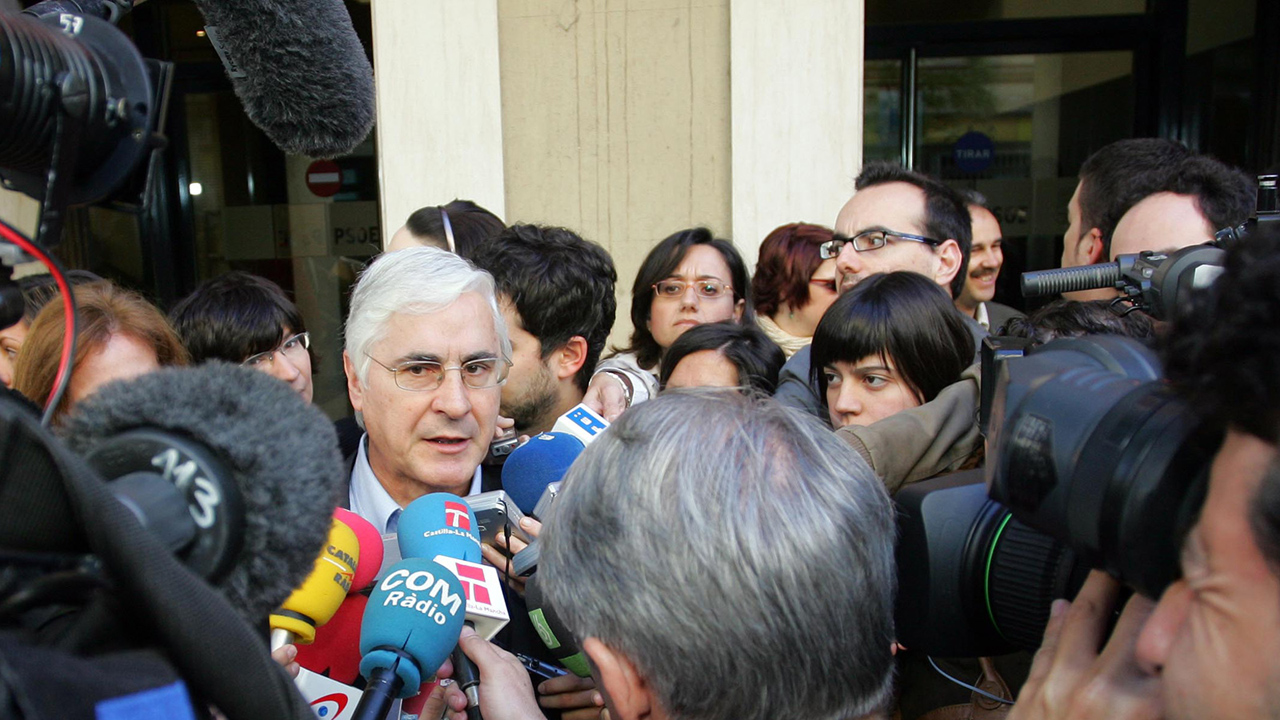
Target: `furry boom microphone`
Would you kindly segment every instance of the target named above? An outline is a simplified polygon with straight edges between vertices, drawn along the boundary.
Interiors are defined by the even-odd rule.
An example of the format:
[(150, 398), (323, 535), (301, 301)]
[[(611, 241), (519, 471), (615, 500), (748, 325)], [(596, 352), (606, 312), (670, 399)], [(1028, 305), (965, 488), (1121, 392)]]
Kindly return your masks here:
[[(178, 507), (196, 521), (196, 539), (177, 552), (187, 565), (210, 580), (251, 625), (259, 626), (312, 571), (329, 534), (332, 511), (344, 486), (341, 463), (332, 424), (284, 383), (261, 372), (215, 362), (192, 368), (163, 369), (127, 382), (110, 384), (75, 407), (64, 428), (67, 443), (114, 486), (142, 475), (165, 475), (165, 483), (155, 476), (129, 499), (144, 507), (164, 491), (187, 487)], [(160, 512), (144, 513), (148, 526), (161, 524)], [(181, 452), (194, 458), (188, 467), (185, 460), (167, 461)]]
[(265, 132), (274, 143), (288, 153), (320, 158), (347, 154), (367, 136), (374, 122), (374, 86), (371, 65), (353, 28), (349, 14), (340, 0), (195, 0), (206, 22), (207, 33), (217, 50), (251, 121)]

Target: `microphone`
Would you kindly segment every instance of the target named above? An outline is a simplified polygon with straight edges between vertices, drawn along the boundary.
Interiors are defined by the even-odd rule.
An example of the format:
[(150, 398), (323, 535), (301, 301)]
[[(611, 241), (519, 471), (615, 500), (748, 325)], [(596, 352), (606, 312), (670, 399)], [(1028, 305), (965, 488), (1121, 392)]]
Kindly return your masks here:
[(583, 442), (575, 435), (553, 431), (536, 435), (511, 453), (504, 464), (501, 477), (503, 488), (524, 514), (531, 514), (548, 485), (561, 480), (573, 462), (585, 449)]
[[(466, 597), (465, 622), (487, 639), (492, 638), (510, 620), (496, 570), (480, 563), (479, 523), (467, 502), (456, 496), (444, 493), (433, 493), (414, 500), (402, 513), (399, 523), (399, 546), (403, 557), (430, 558), (455, 574)], [(474, 718), (479, 718), (478, 671), (471, 660), (455, 646), (452, 653), (456, 681), (468, 698), (468, 714)]]
[(346, 597), (352, 586), (360, 549), (356, 534), (343, 522), (335, 518), (332, 522), (328, 543), (315, 562), (314, 569), (301, 586), (288, 597), (281, 607), (269, 616), (270, 646), (273, 651), (288, 643), (309, 644), (314, 641), (317, 627), (327, 623)]
[(541, 591), (539, 577), (536, 573), (525, 582), (525, 599), (528, 612), (534, 627), (540, 638), (561, 664), (576, 675), (585, 678), (590, 676), (590, 669), (585, 654), (581, 651), (575, 638), (560, 619)]
[[(0, 547), (44, 553), (93, 554), (121, 602), (119, 616), (162, 648), (196, 695), (214, 703), (232, 720), (260, 717), (306, 718), (311, 712), (288, 676), (269, 657), (264, 639), (254, 630), (306, 575), (327, 534), (331, 509), (344, 484), (332, 423), (282, 383), (256, 371), (225, 365), (218, 367), (162, 369), (131, 381), (111, 383), (77, 405), (62, 428), (71, 438), (57, 440), (26, 411), (0, 399), (0, 479)], [(151, 442), (170, 443), (162, 452), (147, 456), (139, 477), (151, 473), (181, 491), (187, 516), (204, 538), (233, 524), (234, 498), (241, 495), (239, 546), (244, 553), (220, 582), (221, 593), (191, 570), (113, 494), (102, 473), (68, 447), (73, 443), (81, 453), (112, 445), (117, 435), (126, 431), (152, 435)], [(276, 546), (270, 566), (283, 575), (264, 577), (252, 554)], [(67, 618), (91, 632), (102, 629), (102, 618), (93, 612)], [(220, 460), (228, 475), (209, 477), (207, 460)], [(249, 602), (249, 594), (228, 589), (264, 589), (264, 597)], [(183, 454), (190, 445), (205, 448), (203, 459)], [(286, 508), (274, 508), (270, 498), (290, 498)]]
[(580, 440), (584, 446), (589, 444), (610, 425), (605, 419), (583, 404), (578, 404), (556, 420), (551, 429), (551, 433), (560, 433), (572, 435)]
[(478, 531), (479, 524), (475, 514), (465, 500), (455, 495), (447, 493), (432, 493), (420, 497), (413, 501), (402, 511), (398, 526), (398, 543), (402, 558), (433, 558), (440, 555), (473, 563), (481, 563), (480, 541)]
[(333, 516), (353, 531), (359, 543), (358, 563), (352, 578), (350, 593), (356, 593), (364, 590), (371, 584), (381, 568), (384, 558), (384, 545), (380, 534), (368, 520), (345, 508), (336, 508)]
[(367, 137), (374, 121), (374, 85), (371, 65), (352, 25), (349, 14), (340, 0), (195, 0), (206, 22), (206, 32), (222, 60), (250, 120), (286, 153), (322, 158), (348, 154)]
[[(504, 488), (522, 511), (541, 519), (558, 489), (560, 482), (574, 461), (585, 449), (584, 440), (589, 443), (608, 427), (608, 423), (580, 404), (556, 421), (552, 432), (536, 436), (512, 452), (503, 468), (502, 479)], [(525, 548), (513, 556), (511, 568), (515, 575), (522, 576), (535, 569), (540, 559), (540, 546), (536, 538)], [(554, 428), (562, 428), (565, 432), (557, 432)]]
[[(214, 362), (191, 368), (165, 368), (128, 381), (109, 384), (73, 408), (64, 425), (66, 443), (108, 482), (127, 477), (135, 502), (125, 501), (145, 525), (164, 531), (144, 506), (169, 505), (170, 532), (177, 517), (185, 520), (194, 536), (183, 545), (169, 544), (189, 568), (209, 580), (252, 626), (260, 626), (309, 574), (330, 532), (332, 511), (346, 484), (333, 426), (320, 410), (306, 403), (285, 384), (265, 374), (225, 363)], [(83, 535), (72, 517), (66, 517), (68, 539)], [(21, 537), (7, 546), (39, 550)]]
[(360, 628), (369, 597), (356, 592), (346, 597), (327, 624), (316, 629), (315, 639), (310, 645), (299, 645), (296, 660), (303, 668), (347, 685), (353, 684), (359, 675), (359, 667), (361, 656), (359, 652)]
[(465, 616), (463, 587), (452, 572), (427, 558), (408, 558), (395, 564), (370, 595), (361, 627), (360, 650), (362, 657), (359, 670), (368, 681), (352, 720), (380, 720), (385, 717), (394, 699), (407, 697), (417, 692), (425, 675), (429, 677), (443, 662), (457, 643)]

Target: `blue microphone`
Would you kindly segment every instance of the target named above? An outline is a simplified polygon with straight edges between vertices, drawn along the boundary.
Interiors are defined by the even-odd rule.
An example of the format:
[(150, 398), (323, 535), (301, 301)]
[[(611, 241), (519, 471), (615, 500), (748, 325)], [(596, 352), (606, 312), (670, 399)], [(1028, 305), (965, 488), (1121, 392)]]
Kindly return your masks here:
[(473, 511), (463, 498), (447, 493), (432, 493), (414, 500), (403, 511), (398, 523), (398, 545), (403, 558), (432, 558), (441, 555), (479, 564), (482, 560), (479, 533), (479, 524)]
[(450, 570), (427, 558), (410, 558), (394, 564), (369, 596), (362, 622), (359, 646), (362, 657), (359, 669), (368, 682), (353, 716), (354, 720), (380, 720), (385, 717), (394, 699), (409, 697), (418, 691), (425, 674), (428, 678), (443, 662), (456, 645), (465, 619), (466, 599), (460, 582)]
[(571, 465), (586, 448), (579, 438), (566, 433), (550, 432), (537, 435), (511, 453), (508, 457), (502, 471), (502, 487), (524, 514), (531, 514), (548, 485), (561, 480)]

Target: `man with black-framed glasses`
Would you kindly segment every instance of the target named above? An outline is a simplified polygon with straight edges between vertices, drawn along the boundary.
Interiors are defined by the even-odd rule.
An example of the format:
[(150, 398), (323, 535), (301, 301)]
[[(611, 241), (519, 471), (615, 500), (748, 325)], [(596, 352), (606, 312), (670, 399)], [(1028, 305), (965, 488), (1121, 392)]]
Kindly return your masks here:
[[(954, 190), (928, 176), (885, 162), (871, 162), (865, 166), (855, 182), (856, 192), (841, 210), (835, 224), (835, 237), (820, 248), (821, 258), (835, 258), (840, 291), (844, 292), (872, 274), (900, 271), (917, 272), (935, 281), (954, 298), (963, 287), (972, 234), (970, 217), (963, 198)], [(783, 368), (776, 397), (784, 403), (822, 417), (817, 389), (810, 382), (810, 353), (807, 347), (795, 354)], [(967, 319), (978, 342), (987, 332), (971, 318)]]

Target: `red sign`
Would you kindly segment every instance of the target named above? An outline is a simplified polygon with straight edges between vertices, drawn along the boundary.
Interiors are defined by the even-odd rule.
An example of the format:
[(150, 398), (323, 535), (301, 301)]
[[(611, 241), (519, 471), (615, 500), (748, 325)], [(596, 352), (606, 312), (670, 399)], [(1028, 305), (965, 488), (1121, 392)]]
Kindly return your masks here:
[(446, 525), (464, 530), (470, 530), (469, 509), (465, 504), (446, 501), (444, 504), (446, 517), (445, 518)]
[(491, 601), (488, 591), (484, 584), (485, 580), (484, 572), (481, 568), (459, 565), (455, 569), (458, 577), (468, 598), (485, 605), (489, 605)]
[(336, 162), (329, 160), (318, 160), (311, 163), (306, 172), (306, 184), (313, 194), (319, 197), (330, 197), (336, 194), (341, 187), (341, 170)]

